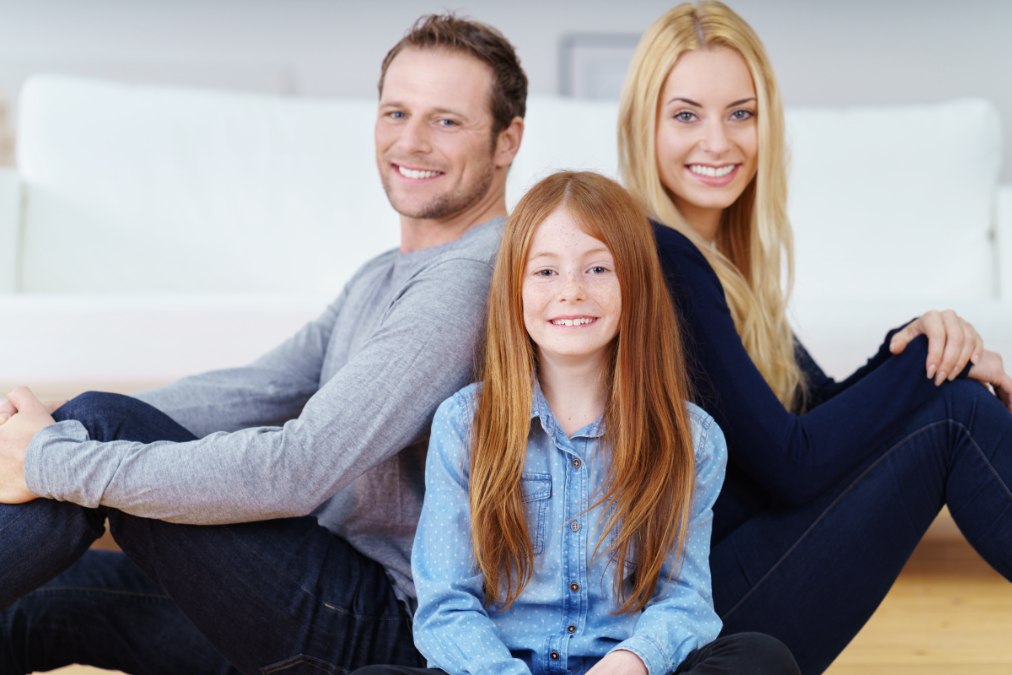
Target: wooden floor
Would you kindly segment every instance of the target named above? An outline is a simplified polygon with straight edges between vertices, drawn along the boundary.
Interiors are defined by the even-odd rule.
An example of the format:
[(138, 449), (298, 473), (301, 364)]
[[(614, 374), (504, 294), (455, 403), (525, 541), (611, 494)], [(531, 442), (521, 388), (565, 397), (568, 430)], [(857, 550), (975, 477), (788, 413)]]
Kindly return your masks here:
[[(917, 550), (898, 581), (869, 623), (827, 672), (834, 675), (1012, 675), (1012, 586), (988, 567), (964, 541), (949, 519), (942, 518)], [(98, 675), (109, 672), (76, 666), (53, 671), (62, 675)]]

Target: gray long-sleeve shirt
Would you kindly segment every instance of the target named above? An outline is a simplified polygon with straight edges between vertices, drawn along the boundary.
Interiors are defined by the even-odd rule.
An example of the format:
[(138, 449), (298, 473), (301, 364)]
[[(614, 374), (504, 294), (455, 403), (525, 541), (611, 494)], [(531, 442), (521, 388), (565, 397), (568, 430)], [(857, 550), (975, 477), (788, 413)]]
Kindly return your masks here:
[(409, 253), (389, 251), (366, 263), (324, 313), (287, 341), (248, 366), (193, 376), (138, 396), (163, 411), (200, 438), (188, 443), (99, 442), (90, 440), (82, 424), (68, 420), (43, 429), (31, 442), (24, 468), (29, 489), (41, 497), (73, 502), (88, 507), (106, 506), (143, 517), (193, 524), (222, 524), (302, 515), (315, 512), (322, 524), (387, 569), (402, 600), (415, 597), (410, 575), (410, 551), (424, 490), (423, 471), (429, 425), (437, 405), (470, 380), (494, 258), (502, 231), (501, 217), (471, 228), (453, 243)]

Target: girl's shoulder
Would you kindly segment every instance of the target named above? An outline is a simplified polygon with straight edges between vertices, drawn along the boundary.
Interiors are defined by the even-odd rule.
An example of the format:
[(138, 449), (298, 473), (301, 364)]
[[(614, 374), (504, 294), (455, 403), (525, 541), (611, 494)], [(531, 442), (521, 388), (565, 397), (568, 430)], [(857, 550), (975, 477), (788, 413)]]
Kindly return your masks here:
[(450, 427), (459, 432), (470, 428), (476, 405), (478, 394), (480, 393), (481, 383), (471, 383), (462, 388), (443, 401), (438, 407), (433, 418), (433, 430), (442, 427)]
[(695, 404), (687, 401), (685, 403), (691, 425), (695, 456), (697, 461), (714, 460), (721, 462), (726, 462), (726, 443), (723, 432), (713, 417), (702, 408)]

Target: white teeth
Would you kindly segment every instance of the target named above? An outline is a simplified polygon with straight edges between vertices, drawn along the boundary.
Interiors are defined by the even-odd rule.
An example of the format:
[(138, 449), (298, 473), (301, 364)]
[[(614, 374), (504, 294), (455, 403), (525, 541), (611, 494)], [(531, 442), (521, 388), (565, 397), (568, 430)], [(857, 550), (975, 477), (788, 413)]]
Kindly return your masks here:
[(689, 168), (692, 173), (707, 177), (722, 177), (727, 175), (733, 171), (736, 165), (732, 164), (717, 168), (703, 165), (690, 165)]
[(397, 168), (399, 173), (403, 176), (412, 179), (433, 178), (441, 173), (437, 171), (423, 170), (416, 170), (397, 165)]
[(552, 325), (565, 326), (580, 326), (592, 323), (595, 320), (591, 318), (580, 318), (578, 319), (562, 319), (552, 320)]

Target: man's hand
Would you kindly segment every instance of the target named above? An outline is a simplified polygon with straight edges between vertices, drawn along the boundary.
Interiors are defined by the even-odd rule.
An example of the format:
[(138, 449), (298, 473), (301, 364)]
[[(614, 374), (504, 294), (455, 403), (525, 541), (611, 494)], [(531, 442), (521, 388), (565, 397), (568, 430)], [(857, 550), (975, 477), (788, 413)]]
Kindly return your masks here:
[(648, 671), (642, 660), (635, 653), (620, 649), (609, 653), (599, 661), (588, 671), (586, 675), (647, 675)]
[[(0, 424), (4, 423), (16, 412), (16, 408), (7, 398), (3, 398), (0, 402)], [(51, 415), (66, 402), (66, 399), (48, 400), (43, 403), (49, 411)]]
[(933, 378), (936, 386), (947, 380), (954, 380), (969, 362), (976, 364), (983, 354), (983, 341), (974, 327), (951, 310), (939, 311), (929, 311), (894, 334), (890, 342), (890, 353), (900, 354), (911, 340), (922, 334), (928, 337), (928, 354), (926, 364), (926, 374), (929, 379)]
[(33, 500), (37, 497), (28, 490), (24, 475), (24, 464), (28, 446), (37, 432), (46, 426), (54, 423), (49, 407), (37, 399), (31, 391), (24, 387), (19, 387), (8, 394), (6, 403), (9, 408), (0, 408), (0, 410), (12, 410), (8, 420), (0, 427), (0, 503), (14, 504)]

